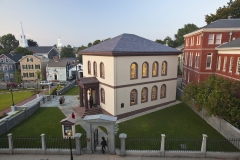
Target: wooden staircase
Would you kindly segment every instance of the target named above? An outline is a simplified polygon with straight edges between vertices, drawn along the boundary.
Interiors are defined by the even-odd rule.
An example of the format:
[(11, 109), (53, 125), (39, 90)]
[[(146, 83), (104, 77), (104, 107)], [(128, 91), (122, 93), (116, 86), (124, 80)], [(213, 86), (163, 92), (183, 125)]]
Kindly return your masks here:
[(102, 109), (100, 108), (89, 108), (89, 110), (84, 112), (84, 114), (80, 117), (83, 118), (87, 115), (95, 115), (102, 114)]

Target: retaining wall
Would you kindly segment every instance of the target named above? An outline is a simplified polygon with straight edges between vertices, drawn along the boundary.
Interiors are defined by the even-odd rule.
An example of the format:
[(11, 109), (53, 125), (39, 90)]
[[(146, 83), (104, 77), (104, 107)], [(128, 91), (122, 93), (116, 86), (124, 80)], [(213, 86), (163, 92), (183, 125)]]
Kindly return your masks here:
[(65, 86), (65, 87), (60, 90), (57, 90), (57, 94), (58, 96), (65, 93), (66, 92), (75, 86), (75, 80), (74, 80), (69, 84)]

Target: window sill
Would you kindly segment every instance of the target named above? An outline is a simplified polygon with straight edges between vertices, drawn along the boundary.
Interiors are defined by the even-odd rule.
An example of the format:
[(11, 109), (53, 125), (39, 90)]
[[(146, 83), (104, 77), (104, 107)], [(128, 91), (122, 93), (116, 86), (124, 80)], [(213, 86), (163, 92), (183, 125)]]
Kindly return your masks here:
[(143, 101), (140, 103), (145, 103), (149, 101)]
[(130, 104), (130, 106), (137, 105), (137, 103), (133, 104)]
[(213, 70), (210, 68), (204, 68), (207, 70)]

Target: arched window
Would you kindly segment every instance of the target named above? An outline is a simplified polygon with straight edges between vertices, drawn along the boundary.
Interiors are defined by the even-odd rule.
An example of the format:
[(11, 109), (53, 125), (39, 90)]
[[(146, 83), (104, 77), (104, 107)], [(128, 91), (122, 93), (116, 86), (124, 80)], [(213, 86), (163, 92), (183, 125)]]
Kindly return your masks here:
[(167, 75), (167, 62), (165, 61), (163, 62), (162, 63), (162, 73), (161, 71), (162, 75)]
[(157, 86), (153, 86), (151, 92), (151, 100), (156, 100), (157, 98)]
[(137, 90), (135, 89), (133, 89), (130, 94), (130, 105), (134, 105), (137, 104)]
[(92, 62), (88, 61), (88, 74), (91, 74), (91, 63)]
[(130, 68), (130, 72), (131, 76), (130, 74), (131, 78), (129, 79), (137, 79), (138, 77), (137, 73), (138, 71), (138, 67), (137, 63), (132, 63)]
[(142, 78), (148, 78), (148, 63), (146, 62), (145, 61), (142, 65)]
[(94, 74), (94, 76), (97, 76), (97, 63), (95, 61), (93, 64)]
[(143, 102), (147, 102), (148, 100), (148, 90), (145, 86), (142, 90), (141, 95), (141, 100), (142, 104)]
[(101, 88), (101, 102), (105, 104), (105, 92), (103, 88)]
[(166, 96), (166, 85), (164, 83), (161, 87), (160, 96), (160, 98), (165, 98)]
[(100, 76), (101, 78), (105, 78), (105, 74), (104, 63), (102, 61), (100, 64)]
[(158, 62), (154, 61), (156, 62), (153, 62), (152, 71), (152, 77), (157, 77), (158, 75)]

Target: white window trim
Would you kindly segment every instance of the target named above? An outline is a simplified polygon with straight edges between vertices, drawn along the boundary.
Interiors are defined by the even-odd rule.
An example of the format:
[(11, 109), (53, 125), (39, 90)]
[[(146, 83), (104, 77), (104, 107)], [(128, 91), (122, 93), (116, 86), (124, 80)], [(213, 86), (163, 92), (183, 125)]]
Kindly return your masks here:
[(230, 60), (229, 67), (229, 72), (232, 73), (233, 65), (234, 58), (232, 57), (230, 57), (230, 58), (229, 62)]
[[(222, 34), (216, 34), (216, 37), (215, 44), (221, 44), (222, 36)], [(220, 35), (220, 43), (217, 43), (217, 35)]]
[(238, 65), (240, 69), (240, 57), (238, 57), (236, 68), (236, 74), (238, 74), (239, 76), (240, 70), (238, 69)]
[(224, 56), (223, 66), (223, 70), (221, 70), (225, 72), (226, 70), (226, 68), (227, 58), (228, 57)]
[[(212, 59), (213, 54), (211, 53), (207, 53), (206, 64), (206, 69), (211, 69), (212, 63), (212, 61), (213, 57)], [(208, 57), (209, 55), (207, 54), (211, 54), (211, 58), (210, 67), (207, 67), (207, 63)]]
[[(214, 34), (210, 34), (209, 33), (208, 40), (208, 44), (214, 44), (214, 39), (215, 35)], [(214, 35), (212, 37), (212, 43), (209, 43), (209, 40), (210, 36), (209, 38), (210, 35)]]
[(220, 57), (219, 55), (218, 60), (217, 70), (220, 70), (221, 64), (221, 55)]

